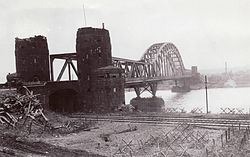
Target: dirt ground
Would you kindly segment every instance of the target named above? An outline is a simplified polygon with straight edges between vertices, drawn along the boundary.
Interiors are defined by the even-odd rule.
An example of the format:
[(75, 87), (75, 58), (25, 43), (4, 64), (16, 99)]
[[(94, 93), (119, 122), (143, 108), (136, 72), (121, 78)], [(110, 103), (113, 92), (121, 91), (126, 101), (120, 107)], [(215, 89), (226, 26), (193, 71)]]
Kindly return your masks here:
[[(50, 122), (54, 128), (50, 130), (47, 127), (46, 131), (41, 125), (32, 124), (31, 132), (30, 134), (28, 130), (29, 122), (24, 126), (22, 125), (22, 121), (18, 122), (16, 128), (14, 128), (5, 124), (0, 124), (0, 156), (19, 156), (23, 157), (30, 156), (49, 156), (53, 157), (62, 156), (67, 157), (71, 156), (102, 157), (102, 155), (95, 154), (81, 149), (73, 149), (66, 147), (62, 145), (55, 145), (50, 142), (46, 142), (46, 139), (57, 139), (59, 136), (62, 137), (66, 136), (68, 134), (77, 133), (85, 130), (85, 126), (81, 121), (75, 120), (70, 123), (69, 118), (62, 115), (59, 115), (52, 112), (46, 112), (48, 116), (51, 119)], [(77, 128), (72, 125), (77, 125)], [(93, 124), (88, 123), (89, 126)], [(67, 127), (64, 125), (68, 125)]]
[[(141, 124), (117, 123), (111, 122), (103, 122), (98, 124), (98, 128), (92, 130), (87, 132), (80, 132), (77, 134), (69, 134), (65, 136), (56, 137), (52, 138), (45, 138), (41, 140), (54, 145), (66, 147), (72, 149), (80, 149), (85, 150), (89, 152), (106, 156), (123, 156), (121, 155), (130, 156), (153, 156), (157, 148), (156, 148), (160, 141), (163, 142), (158, 138), (163, 138), (163, 136), (174, 128), (174, 126), (165, 126)], [(220, 131), (208, 130), (207, 134), (210, 134), (209, 138), (215, 136), (220, 133)], [(205, 131), (202, 129), (197, 129), (201, 132)]]
[[(68, 157), (69, 156), (97, 157), (102, 156), (127, 157), (136, 156), (140, 157), (149, 156), (170, 156), (215, 157), (239, 156), (241, 157), (250, 156), (249, 129), (225, 128), (207, 128), (195, 126), (183, 123), (172, 125), (147, 124), (143, 123), (131, 123), (107, 121), (91, 121), (87, 119), (75, 118), (71, 118), (66, 115), (59, 114), (51, 111), (45, 111), (44, 113), (49, 120), (49, 127), (44, 128), (44, 126), (33, 124), (31, 128), (31, 132), (29, 132), (29, 121), (24, 126), (22, 121), (19, 121), (16, 128), (11, 127), (4, 124), (0, 124), (0, 156), (8, 157), (13, 156), (49, 156), (53, 157), (62, 156)], [(136, 115), (141, 116), (145, 115), (177, 117), (175, 116), (186, 117), (226, 118), (243, 119), (250, 119), (250, 115), (237, 115), (191, 114), (187, 113), (183, 114), (175, 113), (128, 113), (128, 115)], [(226, 139), (225, 131), (230, 134), (230, 138)], [(127, 113), (122, 113), (122, 115), (127, 115)]]
[(248, 156), (250, 152), (248, 133), (244, 139), (245, 134), (245, 130), (240, 130), (234, 129), (234, 134), (231, 132), (231, 139), (226, 142), (223, 136), (223, 141), (221, 141), (221, 136), (225, 134), (225, 129), (212, 128), (201, 128), (189, 125), (184, 123), (175, 125), (157, 125), (137, 123), (128, 123), (107, 121), (101, 122), (89, 121), (85, 119), (72, 118), (52, 112), (45, 112), (50, 122), (53, 126), (54, 130), (47, 130), (43, 131), (43, 127), (34, 125), (29, 135), (26, 127), (17, 127), (18, 129), (11, 128), (4, 125), (0, 125), (0, 137), (1, 141), (0, 146), (0, 156), (74, 156), (139, 156), (190, 156), (194, 157), (207, 156)]

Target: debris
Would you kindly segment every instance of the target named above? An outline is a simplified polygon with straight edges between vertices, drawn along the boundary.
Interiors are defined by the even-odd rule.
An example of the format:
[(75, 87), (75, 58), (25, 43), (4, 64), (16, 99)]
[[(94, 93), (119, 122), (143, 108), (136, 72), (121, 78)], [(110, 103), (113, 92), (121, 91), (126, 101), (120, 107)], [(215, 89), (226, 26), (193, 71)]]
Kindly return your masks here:
[(106, 142), (109, 142), (110, 140), (110, 135), (112, 134), (101, 134), (100, 137), (102, 139)]
[(128, 127), (130, 128), (119, 131), (115, 131), (115, 134), (119, 134), (129, 132), (136, 131), (137, 130), (137, 126), (132, 126), (128, 124)]
[(130, 104), (124, 105), (126, 104), (122, 104), (118, 109), (118, 111), (123, 112), (134, 112), (135, 111), (135, 107)]
[(25, 95), (17, 94), (7, 95), (0, 100), (0, 123), (2, 124), (6, 124), (15, 128), (16, 128), (18, 123), (22, 120), (24, 120), (22, 126), (24, 126), (28, 119), (31, 119), (31, 123), (29, 125), (29, 132), (30, 134), (32, 124), (34, 124), (46, 127), (48, 123), (48, 118), (44, 115), (43, 110), (42, 104), (40, 102), (37, 98), (38, 95), (34, 95), (32, 91), (30, 91), (27, 87), (23, 86), (23, 90), (24, 89), (26, 93)]
[(0, 147), (0, 152), (2, 152), (6, 154), (8, 154), (14, 156), (15, 156), (15, 152), (11, 149), (6, 147)]

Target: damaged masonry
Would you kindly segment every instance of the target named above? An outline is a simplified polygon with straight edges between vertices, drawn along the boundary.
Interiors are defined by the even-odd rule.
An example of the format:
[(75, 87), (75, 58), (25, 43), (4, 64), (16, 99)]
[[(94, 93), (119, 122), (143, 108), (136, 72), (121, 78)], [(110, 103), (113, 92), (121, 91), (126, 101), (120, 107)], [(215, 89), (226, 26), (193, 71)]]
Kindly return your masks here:
[[(36, 94), (39, 94), (39, 98), (44, 105), (43, 107), (61, 112), (77, 112), (81, 111), (86, 112), (101, 112), (103, 113), (116, 111), (121, 105), (125, 103), (124, 92), (124, 85), (125, 81), (123, 69), (112, 66), (111, 44), (108, 30), (103, 29), (93, 28), (80, 28), (77, 33), (76, 46), (76, 53), (49, 55), (48, 47), (46, 38), (42, 36), (36, 36), (31, 38), (23, 39), (16, 38), (15, 50), (16, 62), (16, 73), (7, 76), (8, 84), (16, 86), (20, 84), (24, 85)], [(54, 59), (65, 59), (65, 63), (56, 81), (54, 81), (53, 65)], [(60, 80), (67, 66), (71, 78), (71, 69), (73, 68), (79, 80), (75, 80), (61, 81)], [(77, 60), (77, 67), (73, 64), (73, 60)]]

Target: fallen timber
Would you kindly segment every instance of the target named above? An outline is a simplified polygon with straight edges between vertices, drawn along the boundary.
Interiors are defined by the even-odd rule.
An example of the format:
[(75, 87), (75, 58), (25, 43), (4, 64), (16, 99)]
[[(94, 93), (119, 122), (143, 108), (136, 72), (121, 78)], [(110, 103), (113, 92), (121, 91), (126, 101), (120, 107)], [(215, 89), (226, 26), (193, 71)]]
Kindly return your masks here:
[(44, 114), (42, 105), (37, 97), (39, 95), (34, 95), (32, 90), (31, 92), (26, 86), (21, 87), (25, 92), (25, 94), (16, 94), (18, 93), (2, 96), (4, 97), (0, 99), (0, 125), (2, 124), (3, 125), (12, 126), (13, 128), (17, 128), (17, 124), (20, 124), (21, 119), (23, 121), (22, 122), (21, 126), (25, 126), (27, 121), (30, 121), (28, 129), (28, 130), (30, 134), (31, 130), (32, 124), (41, 125), (39, 126), (47, 127), (48, 123), (48, 119), (47, 118)]
[(73, 118), (81, 118), (96, 121), (108, 121), (115, 122), (136, 123), (143, 123), (159, 125), (173, 125), (181, 123), (185, 123), (190, 124), (195, 126), (208, 127), (226, 128), (229, 127), (238, 127), (245, 128), (250, 126), (250, 120), (243, 119), (219, 118), (213, 118), (193, 117), (177, 117), (157, 116), (134, 116), (136, 115), (130, 116), (109, 115), (108, 116), (102, 115), (93, 115), (75, 114), (71, 114), (70, 117)]

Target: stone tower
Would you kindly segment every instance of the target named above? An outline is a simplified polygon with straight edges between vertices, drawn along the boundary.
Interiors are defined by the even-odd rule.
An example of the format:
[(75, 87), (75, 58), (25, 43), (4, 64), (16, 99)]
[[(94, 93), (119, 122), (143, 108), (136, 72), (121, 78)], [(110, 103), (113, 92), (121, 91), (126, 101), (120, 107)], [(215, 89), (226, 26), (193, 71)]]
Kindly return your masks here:
[[(89, 112), (100, 112), (111, 111), (115, 106), (124, 102), (124, 78), (122, 78), (123, 69), (118, 69), (112, 66), (112, 62), (111, 45), (110, 38), (108, 30), (88, 27), (78, 29), (76, 43), (77, 60), (78, 74), (79, 81), (82, 101), (82, 110)], [(121, 91), (122, 98), (117, 101), (113, 99), (112, 92), (118, 93), (118, 91)], [(112, 89), (108, 89), (108, 83), (113, 81), (117, 82), (112, 85)], [(99, 93), (99, 89), (103, 89), (104, 94)], [(117, 88), (122, 88), (121, 90), (117, 90)], [(100, 108), (105, 108), (101, 111)], [(107, 104), (103, 104), (104, 101)], [(112, 75), (112, 77), (109, 76)]]
[(16, 38), (15, 41), (15, 50), (16, 66), (16, 70), (18, 77), (20, 77), (22, 81), (27, 82), (45, 81), (49, 81), (50, 80), (49, 67), (49, 52), (46, 37), (42, 36), (36, 36), (34, 37), (22, 39)]

